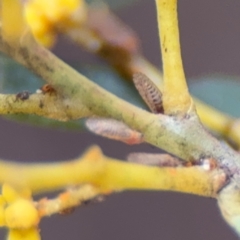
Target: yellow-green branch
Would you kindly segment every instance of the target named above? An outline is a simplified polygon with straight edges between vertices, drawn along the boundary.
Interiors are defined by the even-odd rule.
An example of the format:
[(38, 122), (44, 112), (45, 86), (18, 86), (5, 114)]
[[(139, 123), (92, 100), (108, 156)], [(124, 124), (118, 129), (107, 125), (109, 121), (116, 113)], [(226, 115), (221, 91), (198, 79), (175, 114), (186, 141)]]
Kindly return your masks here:
[(65, 121), (89, 116), (93, 115), (91, 113), (84, 105), (80, 103), (73, 105), (71, 101), (58, 95), (54, 94), (29, 94), (26, 99), (21, 99), (21, 93), (17, 94), (0, 94), (0, 114), (14, 114), (19, 113), (30, 114), (34, 114), (61, 121)]

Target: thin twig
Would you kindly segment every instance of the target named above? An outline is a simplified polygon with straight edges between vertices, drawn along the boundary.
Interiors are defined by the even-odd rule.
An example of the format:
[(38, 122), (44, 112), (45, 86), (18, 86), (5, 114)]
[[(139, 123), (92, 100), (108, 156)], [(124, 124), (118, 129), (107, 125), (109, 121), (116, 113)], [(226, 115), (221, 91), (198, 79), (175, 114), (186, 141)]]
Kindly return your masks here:
[(41, 217), (47, 216), (51, 216), (52, 214), (61, 213), (66, 213), (70, 211), (74, 208), (81, 205), (85, 205), (86, 202), (90, 201), (98, 196), (99, 196), (99, 189), (89, 184), (88, 184), (81, 186), (68, 189), (66, 192), (62, 193), (54, 199), (50, 199), (44, 198), (37, 202), (36, 206)]

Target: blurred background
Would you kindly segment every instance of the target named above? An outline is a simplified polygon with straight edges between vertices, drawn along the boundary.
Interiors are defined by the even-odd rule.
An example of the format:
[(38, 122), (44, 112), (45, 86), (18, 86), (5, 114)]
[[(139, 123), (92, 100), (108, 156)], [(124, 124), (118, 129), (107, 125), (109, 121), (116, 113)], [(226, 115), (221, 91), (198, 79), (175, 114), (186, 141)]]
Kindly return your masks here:
[[(178, 193), (145, 191), (129, 191), (108, 196), (104, 202), (78, 208), (72, 214), (64, 216), (56, 215), (41, 222), (40, 226), (43, 240), (55, 239), (62, 240), (66, 239), (73, 240), (83, 239), (88, 240), (109, 239), (122, 240), (135, 239), (142, 240), (149, 239), (153, 240), (162, 239), (168, 240), (183, 239), (206, 239), (230, 240), (238, 239), (233, 231), (226, 225), (222, 219), (215, 200), (201, 197)], [(231, 83), (240, 88), (240, 83), (238, 79), (240, 75), (240, 1), (236, 0), (229, 1), (223, 0), (179, 0), (179, 11), (180, 31), (183, 59), (186, 75), (192, 91), (203, 98), (213, 96), (216, 104), (227, 101), (226, 95), (230, 94), (227, 90)], [(14, 122), (1, 117), (0, 122), (0, 139), (1, 145), (0, 158), (25, 162), (32, 162), (61, 161), (77, 157), (91, 145), (98, 144), (106, 155), (117, 158), (124, 159), (128, 153), (136, 151), (157, 152), (161, 150), (146, 144), (142, 144), (138, 146), (127, 146), (121, 143), (99, 137), (85, 131), (67, 131), (33, 126)], [(156, 18), (155, 1), (143, 0), (132, 0), (125, 4), (114, 4), (114, 12), (125, 22), (134, 29), (141, 39), (142, 51), (151, 62), (160, 68), (161, 64)], [(58, 42), (53, 51), (65, 61), (75, 64), (85, 63), (90, 65), (102, 62), (102, 60), (80, 49), (62, 37)], [(237, 116), (240, 97), (231, 95), (235, 100), (234, 108), (228, 111)], [(225, 90), (219, 93), (214, 87), (218, 85), (217, 79), (222, 82)], [(5, 232), (1, 230), (0, 240), (3, 238)], [(203, 95), (208, 92), (208, 96)]]

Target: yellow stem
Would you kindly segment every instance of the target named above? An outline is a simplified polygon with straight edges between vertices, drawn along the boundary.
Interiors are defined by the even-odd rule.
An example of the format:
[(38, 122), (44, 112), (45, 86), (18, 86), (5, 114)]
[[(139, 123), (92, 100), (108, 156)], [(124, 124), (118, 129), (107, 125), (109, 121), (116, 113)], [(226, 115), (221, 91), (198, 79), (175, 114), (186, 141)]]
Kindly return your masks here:
[(157, 10), (157, 14), (161, 44), (162, 57), (163, 63), (164, 82), (163, 93), (163, 100), (164, 110), (166, 114), (184, 114), (190, 111), (192, 103), (191, 97), (190, 97), (187, 86), (182, 62), (180, 46), (178, 25), (177, 12), (177, 0), (156, 0)]
[(197, 109), (197, 112), (202, 122), (206, 126), (210, 129), (226, 137), (227, 137), (230, 129), (229, 128), (232, 123), (233, 123), (234, 119), (231, 117), (225, 114), (224, 114), (216, 109), (197, 99), (194, 99)]
[(131, 189), (160, 190), (166, 190), (177, 191), (196, 194), (204, 196), (215, 196), (216, 189), (212, 173), (203, 169), (202, 167), (172, 168), (167, 168), (151, 167), (138, 164), (130, 163), (108, 158), (103, 155), (98, 147), (92, 147), (82, 158), (72, 161), (68, 161), (61, 163), (23, 165), (3, 162), (0, 163), (0, 183), (7, 183), (19, 188), (28, 187), (35, 193), (63, 188), (67, 186), (71, 186), (88, 183), (97, 187), (101, 193), (107, 193), (115, 191)]
[(204, 103), (197, 99), (194, 99), (195, 105), (196, 103), (197, 112), (199, 116), (202, 123), (210, 129), (220, 134), (224, 137), (229, 139), (236, 143), (239, 148), (240, 144), (240, 120), (232, 117), (219, 111), (216, 109)]

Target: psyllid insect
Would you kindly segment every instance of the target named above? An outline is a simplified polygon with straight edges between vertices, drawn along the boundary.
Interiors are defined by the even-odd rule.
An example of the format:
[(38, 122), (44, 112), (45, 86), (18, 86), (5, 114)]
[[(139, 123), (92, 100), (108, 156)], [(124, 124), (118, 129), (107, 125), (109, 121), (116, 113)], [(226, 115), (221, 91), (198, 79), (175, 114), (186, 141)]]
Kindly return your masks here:
[(157, 114), (159, 113), (163, 113), (162, 94), (158, 88), (145, 74), (138, 72), (133, 75), (133, 81), (135, 85), (136, 88), (141, 96), (152, 112)]

